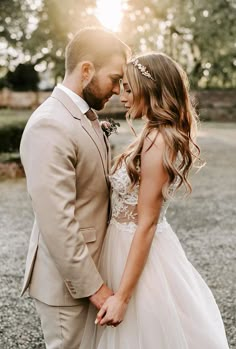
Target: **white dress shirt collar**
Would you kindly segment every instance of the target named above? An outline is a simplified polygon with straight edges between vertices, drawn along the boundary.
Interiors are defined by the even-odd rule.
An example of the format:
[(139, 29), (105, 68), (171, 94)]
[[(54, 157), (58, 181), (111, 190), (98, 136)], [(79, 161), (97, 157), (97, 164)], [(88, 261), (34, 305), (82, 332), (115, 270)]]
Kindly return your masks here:
[(90, 109), (88, 104), (87, 103), (87, 102), (74, 92), (65, 86), (61, 84), (58, 84), (57, 87), (64, 91), (72, 100), (77, 106), (84, 115), (89, 109)]

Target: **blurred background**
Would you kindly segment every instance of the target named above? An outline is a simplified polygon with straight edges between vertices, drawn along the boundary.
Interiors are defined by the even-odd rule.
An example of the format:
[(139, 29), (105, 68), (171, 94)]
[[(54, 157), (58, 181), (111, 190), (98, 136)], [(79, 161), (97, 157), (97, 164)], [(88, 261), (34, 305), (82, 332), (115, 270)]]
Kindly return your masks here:
[(52, 88), (56, 83), (62, 79), (64, 72), (64, 49), (68, 41), (78, 29), (86, 25), (102, 25), (118, 33), (119, 37), (132, 47), (134, 52), (145, 52), (149, 50), (156, 50), (165, 52), (184, 66), (189, 74), (192, 88), (236, 88), (236, 56), (235, 51), (236, 23), (235, 18), (236, 4), (235, 0), (165, 0), (69, 0), (65, 1), (51, 0), (0, 0), (0, 48), (1, 58), (0, 62), (1, 86), (20, 91)]
[[(53, 0), (0, 0), (0, 109), (0, 160), (5, 161), (15, 156), (13, 153), (18, 151), (19, 142), (25, 123), (31, 112), (47, 98), (56, 84), (62, 81), (64, 74), (64, 60), (65, 46), (76, 31), (87, 25), (103, 26), (113, 31), (132, 48), (133, 54), (153, 50), (165, 52), (182, 65), (186, 70), (190, 79), (191, 91), (201, 115), (201, 120), (226, 121), (236, 121), (236, 103), (235, 98), (236, 76), (236, 0), (157, 0), (69, 0), (65, 1)], [(110, 115), (117, 117), (124, 117), (124, 110), (118, 98), (114, 97), (101, 114), (105, 116)]]
[[(235, 219), (236, 213), (236, 0), (65, 0), (0, 0), (0, 249), (0, 349), (16, 348), (39, 349), (44, 348), (43, 340), (37, 316), (32, 302), (29, 298), (19, 299), (26, 255), (33, 218), (30, 203), (27, 196), (24, 174), (19, 157), (19, 144), (24, 127), (32, 111), (48, 97), (56, 84), (62, 81), (64, 74), (64, 54), (66, 44), (80, 28), (89, 25), (103, 26), (113, 31), (132, 48), (133, 53), (147, 52), (153, 50), (167, 53), (184, 67), (189, 77), (192, 97), (196, 105), (201, 121), (198, 140), (202, 150), (202, 157), (208, 164), (192, 179), (193, 193), (187, 200), (179, 199), (172, 203), (168, 215), (169, 220), (181, 241), (188, 257), (201, 273), (212, 290), (221, 311), (231, 349), (236, 349), (236, 257), (235, 253), (236, 239)], [(118, 98), (115, 95), (100, 114), (101, 119), (108, 117), (119, 118), (120, 126), (118, 135), (111, 135), (111, 141), (114, 155), (123, 150), (133, 137), (125, 121), (125, 112)], [(135, 127), (138, 132), (143, 125), (136, 123)]]

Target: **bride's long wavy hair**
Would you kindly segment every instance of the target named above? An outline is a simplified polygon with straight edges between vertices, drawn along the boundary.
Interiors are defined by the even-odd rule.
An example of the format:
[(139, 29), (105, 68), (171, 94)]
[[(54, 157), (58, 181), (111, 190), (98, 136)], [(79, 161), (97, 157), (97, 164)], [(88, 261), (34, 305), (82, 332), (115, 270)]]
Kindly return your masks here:
[(133, 60), (128, 63), (126, 72), (129, 85), (133, 94), (133, 104), (129, 111), (128, 121), (145, 116), (146, 120), (145, 126), (139, 137), (128, 147), (126, 151), (119, 156), (115, 162), (114, 171), (120, 166), (122, 161), (125, 161), (128, 173), (131, 180), (131, 187), (138, 183), (140, 178), (139, 167), (141, 163), (141, 154), (145, 138), (149, 135), (152, 130), (158, 130), (162, 135), (165, 143), (165, 147), (163, 157), (163, 165), (168, 175), (168, 180), (162, 189), (164, 199), (168, 197), (171, 184), (176, 183), (176, 189), (183, 185), (185, 186), (187, 192), (191, 192), (191, 186), (188, 180), (188, 174), (195, 160), (199, 158), (200, 150), (198, 146), (195, 142), (198, 118), (189, 96), (189, 86), (187, 76), (183, 69), (174, 61), (166, 55), (161, 53), (152, 53), (136, 57), (139, 63), (144, 66), (151, 75), (153, 79), (146, 77), (134, 64)]

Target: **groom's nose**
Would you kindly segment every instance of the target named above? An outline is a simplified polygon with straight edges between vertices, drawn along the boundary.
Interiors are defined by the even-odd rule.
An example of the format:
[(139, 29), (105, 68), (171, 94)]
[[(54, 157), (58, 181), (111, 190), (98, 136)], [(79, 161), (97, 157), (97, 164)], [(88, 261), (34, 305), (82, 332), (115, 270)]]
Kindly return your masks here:
[(114, 86), (112, 90), (113, 94), (119, 95), (120, 93), (120, 84), (118, 83), (115, 85)]

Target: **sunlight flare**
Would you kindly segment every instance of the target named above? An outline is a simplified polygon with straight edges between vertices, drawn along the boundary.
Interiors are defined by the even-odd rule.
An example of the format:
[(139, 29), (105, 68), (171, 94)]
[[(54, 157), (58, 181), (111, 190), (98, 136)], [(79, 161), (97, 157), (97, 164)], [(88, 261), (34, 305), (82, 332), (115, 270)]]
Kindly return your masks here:
[(96, 16), (103, 26), (113, 31), (118, 31), (121, 22), (122, 16), (122, 0), (112, 0), (114, 1), (108, 0), (97, 0), (97, 3)]

